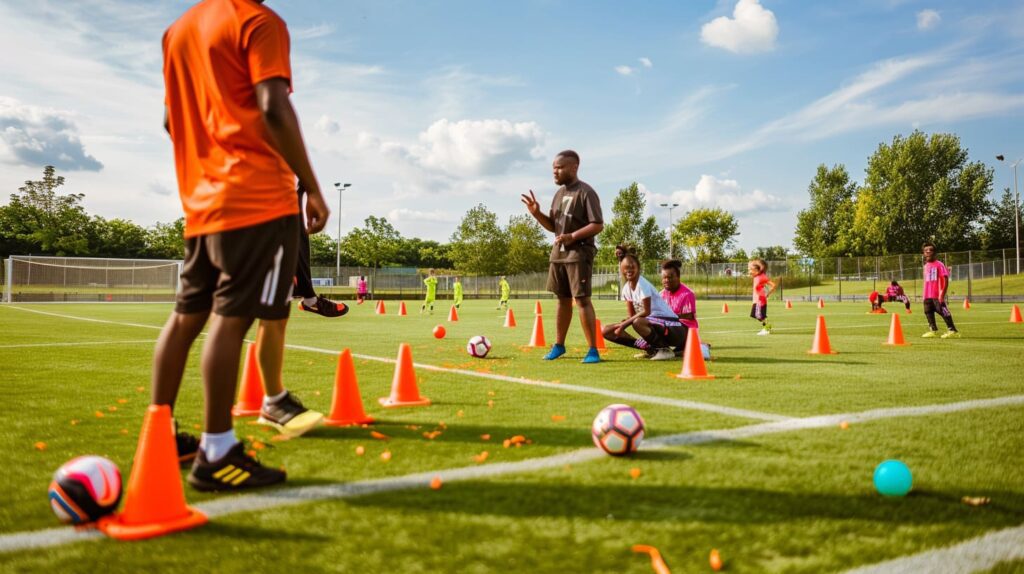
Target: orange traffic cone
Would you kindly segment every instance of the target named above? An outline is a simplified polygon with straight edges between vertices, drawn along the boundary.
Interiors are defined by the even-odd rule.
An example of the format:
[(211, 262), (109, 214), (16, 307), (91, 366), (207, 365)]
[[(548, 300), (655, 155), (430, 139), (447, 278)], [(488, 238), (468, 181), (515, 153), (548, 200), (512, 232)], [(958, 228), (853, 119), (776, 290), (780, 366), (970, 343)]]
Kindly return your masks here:
[(729, 308), (727, 303), (723, 303), (722, 309), (722, 313), (724, 314), (728, 314), (729, 312)]
[(366, 424), (374, 422), (373, 418), (365, 413), (359, 389), (354, 365), (350, 350), (346, 348), (339, 354), (331, 411), (324, 423), (329, 426), (348, 426), (358, 424)]
[(535, 315), (541, 315), (542, 311), (541, 304), (539, 300), (538, 299), (535, 303)]
[(898, 313), (893, 313), (892, 315), (890, 331), (886, 345), (901, 346), (905, 346), (909, 344), (905, 342)]
[(406, 343), (401, 343), (399, 347), (398, 359), (394, 373), (390, 397), (379, 399), (380, 404), (387, 408), (414, 406), (424, 406), (432, 404), (430, 399), (420, 396), (417, 385), (410, 346)]
[(400, 304), (399, 308), (398, 315), (403, 316), (407, 315), (406, 305), (405, 305), (404, 301), (401, 301)]
[(1021, 313), (1019, 308), (1015, 303), (1012, 308), (1009, 322), (1014, 323), (1022, 323), (1022, 318)]
[(377, 300), (377, 302), (375, 308), (375, 313), (377, 314), (381, 314), (381, 308), (382, 300)]
[(259, 368), (256, 344), (252, 343), (248, 346), (242, 378), (242, 383), (240, 387), (236, 404), (232, 408), (232, 416), (254, 416), (259, 415), (263, 405), (264, 394), (262, 377)]
[(546, 347), (546, 344), (543, 325), (542, 316), (538, 314), (539, 315), (535, 315), (535, 320), (532, 334), (528, 347)]
[(602, 333), (603, 329), (600, 320), (595, 318), (595, 348), (601, 351), (606, 350), (605, 340)]
[(380, 300), (379, 303), (379, 314), (384, 315), (386, 314), (386, 306), (384, 300)]
[(166, 405), (150, 405), (147, 410), (126, 492), (124, 508), (122, 512), (101, 519), (98, 528), (107, 535), (120, 540), (134, 540), (154, 537), (203, 525), (208, 521), (206, 515), (186, 505), (185, 497), (180, 475), (170, 407)]
[(963, 309), (968, 311), (971, 307), (969, 300), (966, 296), (963, 302)]
[(820, 296), (817, 304), (818, 308), (824, 308), (825, 306), (825, 304), (822, 298)]
[(450, 310), (448, 317), (448, 321), (451, 322), (458, 322), (459, 319), (456, 307), (453, 305)]
[(787, 298), (785, 307), (788, 309), (792, 309), (792, 304), (791, 300), (788, 299)]
[(831, 348), (826, 327), (825, 319), (823, 315), (818, 315), (816, 327), (812, 348), (808, 353), (811, 354), (837, 354)]
[(708, 374), (702, 351), (698, 333), (698, 329), (691, 329), (688, 333), (684, 350), (682, 371), (676, 378), (692, 380), (701, 379), (714, 379), (714, 376)]
[(505, 320), (504, 327), (516, 327), (517, 325), (513, 311), (510, 307), (507, 311)]

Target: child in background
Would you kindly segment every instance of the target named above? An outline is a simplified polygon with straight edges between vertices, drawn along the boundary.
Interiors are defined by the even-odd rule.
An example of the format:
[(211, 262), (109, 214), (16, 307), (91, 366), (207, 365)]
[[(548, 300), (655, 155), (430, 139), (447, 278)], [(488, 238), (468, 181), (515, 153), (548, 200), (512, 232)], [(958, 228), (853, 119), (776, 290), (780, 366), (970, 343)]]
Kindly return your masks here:
[(883, 298), (876, 289), (869, 294), (868, 298), (871, 305), (871, 309), (870, 313), (875, 314), (882, 314), (886, 313), (886, 312), (882, 305), (883, 303)]
[(435, 274), (434, 269), (430, 269), (428, 277), (424, 279), (423, 282), (427, 289), (426, 297), (420, 311), (420, 315), (429, 307), (429, 314), (433, 315), (434, 309), (434, 302), (436, 298), (436, 288), (438, 280)]
[(896, 280), (892, 280), (890, 286), (886, 289), (885, 301), (890, 302), (897, 302), (895, 301), (903, 302), (905, 306), (907, 314), (911, 314), (911, 306), (909, 298), (905, 293), (903, 289)]
[(751, 260), (748, 264), (748, 271), (753, 280), (753, 292), (752, 296), (753, 302), (750, 317), (761, 322), (763, 328), (757, 334), (763, 336), (769, 335), (771, 331), (771, 325), (767, 323), (767, 299), (776, 288), (776, 284), (770, 280), (766, 273), (768, 264), (762, 259), (758, 258)]
[(360, 277), (357, 283), (357, 304), (362, 304), (366, 300), (368, 293), (367, 280), (366, 282), (365, 276), (360, 276)]
[[(692, 290), (682, 283), (680, 278), (682, 263), (678, 260), (667, 260), (662, 263), (661, 269), (661, 276), (663, 289), (660, 293), (661, 297), (677, 315), (683, 327), (683, 333), (682, 342), (673, 349), (676, 357), (682, 356), (689, 329), (698, 329), (698, 323), (696, 317), (696, 298)], [(706, 343), (702, 343), (702, 347), (709, 347)], [(705, 353), (705, 359), (709, 358), (709, 353)]]
[[(648, 358), (652, 360), (671, 360), (675, 358), (673, 347), (681, 347), (685, 339), (686, 331), (678, 316), (658, 293), (653, 285), (640, 274), (640, 264), (635, 254), (627, 251), (620, 262), (620, 272), (624, 280), (622, 295), (626, 303), (628, 317), (622, 321), (603, 327), (602, 336), (608, 341), (625, 346), (635, 348), (641, 351), (634, 358)], [(640, 338), (635, 338), (625, 332), (631, 326)]]
[(510, 285), (507, 281), (505, 276), (501, 276), (499, 284), (500, 292), (500, 297), (498, 307), (495, 309), (508, 309), (510, 294)]
[(463, 288), (460, 277), (456, 276), (454, 279), (453, 289), (454, 293), (454, 305), (456, 309), (459, 309), (463, 300), (464, 295), (463, 292)]
[(923, 335), (924, 339), (938, 336), (938, 329), (935, 318), (936, 310), (942, 316), (948, 330), (940, 337), (945, 339), (962, 337), (955, 327), (949, 308), (946, 303), (946, 297), (948, 285), (948, 270), (942, 262), (937, 260), (935, 246), (931, 242), (927, 242), (922, 245), (925, 262), (923, 270), (924, 278), (923, 294), (924, 304), (924, 311), (929, 324), (930, 330)]

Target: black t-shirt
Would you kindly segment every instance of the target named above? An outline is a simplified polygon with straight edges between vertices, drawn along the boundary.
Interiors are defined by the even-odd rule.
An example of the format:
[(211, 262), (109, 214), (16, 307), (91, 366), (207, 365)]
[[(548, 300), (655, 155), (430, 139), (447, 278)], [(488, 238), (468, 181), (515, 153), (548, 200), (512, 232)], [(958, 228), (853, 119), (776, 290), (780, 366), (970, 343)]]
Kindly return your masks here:
[[(556, 191), (549, 214), (550, 219), (554, 225), (556, 236), (576, 231), (591, 223), (604, 223), (599, 198), (595, 190), (584, 182), (578, 180), (568, 186), (562, 186)], [(586, 259), (592, 260), (597, 251), (594, 236), (575, 242), (568, 246), (554, 245), (549, 258), (550, 262), (570, 262)]]

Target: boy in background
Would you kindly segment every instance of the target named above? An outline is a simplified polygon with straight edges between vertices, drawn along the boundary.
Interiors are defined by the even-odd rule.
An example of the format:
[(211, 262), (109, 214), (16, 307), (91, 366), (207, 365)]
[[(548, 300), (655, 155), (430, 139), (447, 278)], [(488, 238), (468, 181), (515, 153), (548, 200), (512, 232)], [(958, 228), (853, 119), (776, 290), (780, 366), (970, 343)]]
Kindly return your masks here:
[(948, 286), (948, 270), (944, 264), (936, 259), (936, 250), (934, 244), (927, 242), (922, 245), (925, 262), (923, 270), (924, 280), (923, 292), (924, 310), (930, 329), (921, 337), (930, 338), (939, 336), (935, 317), (936, 311), (942, 316), (948, 331), (940, 337), (944, 339), (962, 338), (955, 326), (949, 309), (946, 303), (946, 298)]
[(429, 314), (432, 315), (434, 311), (434, 304), (436, 297), (436, 289), (438, 280), (435, 274), (434, 269), (430, 269), (428, 275), (423, 282), (427, 290), (424, 302), (421, 307), (420, 314), (429, 308)]

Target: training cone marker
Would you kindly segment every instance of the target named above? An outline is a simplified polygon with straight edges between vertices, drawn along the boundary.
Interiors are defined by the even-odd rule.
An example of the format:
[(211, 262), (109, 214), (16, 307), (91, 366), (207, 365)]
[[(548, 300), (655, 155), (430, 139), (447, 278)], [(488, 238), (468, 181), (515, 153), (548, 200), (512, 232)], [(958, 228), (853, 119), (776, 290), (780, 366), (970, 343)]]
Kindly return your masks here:
[(963, 302), (963, 309), (968, 311), (971, 307), (969, 300), (966, 296)]
[(808, 353), (811, 354), (837, 354), (831, 348), (824, 317), (823, 315), (818, 315), (817, 320), (815, 333), (812, 348)]
[(513, 311), (510, 307), (506, 313), (505, 324), (504, 322), (504, 327), (516, 327), (517, 325)]
[(595, 338), (595, 348), (601, 351), (606, 350), (605, 340), (602, 333), (603, 329), (600, 320), (595, 318), (595, 330), (594, 334)]
[(450, 311), (448, 317), (448, 321), (451, 322), (458, 322), (459, 320), (457, 310), (455, 306), (453, 305), (450, 309)]
[(406, 342), (399, 345), (398, 358), (394, 373), (390, 397), (378, 399), (381, 405), (388, 408), (431, 405), (430, 399), (420, 396), (418, 389), (412, 357), (411, 348)]
[(375, 313), (377, 314), (381, 314), (381, 306), (382, 300), (377, 300), (377, 302), (375, 306)]
[(905, 342), (899, 316), (896, 312), (892, 314), (890, 331), (886, 345), (899, 346), (905, 346), (909, 344)]
[(1012, 308), (1010, 317), (1009, 322), (1014, 323), (1022, 323), (1022, 318), (1021, 313), (1019, 308), (1015, 303)]
[(792, 304), (791, 300), (788, 299), (787, 298), (785, 307), (788, 309), (792, 309)]
[(823, 298), (819, 297), (818, 303), (817, 304), (818, 308), (824, 308), (825, 306), (825, 304)]
[(401, 301), (400, 304), (399, 308), (398, 315), (402, 316), (406, 316), (407, 314), (407, 310), (404, 301)]
[(729, 312), (729, 308), (727, 303), (723, 303), (722, 309), (722, 313), (724, 314), (728, 314)]
[(384, 300), (380, 300), (379, 305), (379, 314), (384, 315), (386, 315), (386, 306)]
[(700, 379), (705, 380), (714, 379), (714, 376), (708, 374), (701, 347), (697, 329), (690, 329), (686, 340), (683, 358), (682, 372), (676, 377), (681, 379), (694, 380)]
[(542, 313), (542, 309), (541, 304), (539, 300), (538, 299), (535, 303), (535, 315), (541, 315)]
[(98, 527), (101, 531), (111, 537), (122, 540), (134, 540), (154, 537), (203, 525), (208, 521), (206, 515), (186, 505), (179, 467), (170, 407), (166, 405), (150, 405), (147, 410), (126, 491), (124, 507), (121, 512), (100, 520)]
[(257, 348), (255, 344), (249, 344), (246, 355), (241, 384), (236, 402), (231, 411), (233, 416), (255, 416), (260, 414), (264, 397), (263, 383), (258, 363)]
[(547, 346), (545, 339), (542, 316), (538, 314), (535, 318), (533, 330), (528, 347), (540, 347), (542, 348)]
[(374, 419), (365, 413), (359, 389), (354, 365), (350, 350), (346, 347), (339, 356), (331, 409), (329, 416), (325, 419), (324, 424), (330, 426), (347, 426), (373, 423)]

